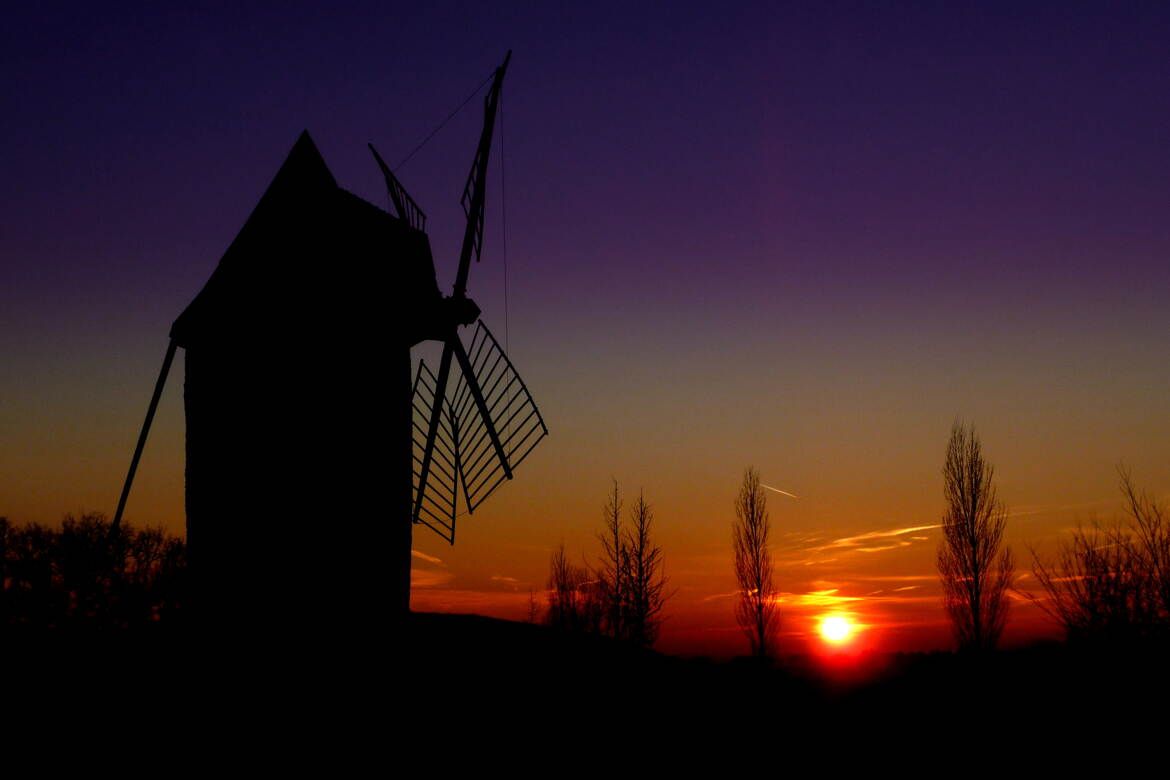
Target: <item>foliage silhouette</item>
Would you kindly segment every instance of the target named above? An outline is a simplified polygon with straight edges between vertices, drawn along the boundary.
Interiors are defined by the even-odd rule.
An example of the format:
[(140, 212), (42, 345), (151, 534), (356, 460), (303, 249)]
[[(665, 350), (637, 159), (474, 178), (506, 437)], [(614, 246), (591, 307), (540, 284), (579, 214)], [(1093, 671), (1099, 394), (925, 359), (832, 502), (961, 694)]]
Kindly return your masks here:
[(35, 523), (18, 526), (0, 517), (0, 624), (47, 627), (79, 626), (122, 627), (177, 621), (186, 600), (186, 543), (157, 529), (136, 529), (123, 523), (114, 530), (102, 514), (94, 513), (78, 517), (66, 516), (59, 531)]
[(766, 498), (757, 471), (750, 467), (745, 472), (739, 493), (735, 501), (736, 520), (733, 525), (734, 562), (739, 590), (739, 599), (736, 609), (737, 622), (749, 640), (752, 655), (763, 660), (775, 656), (780, 621), (772, 558), (768, 548), (770, 527)]
[(1054, 561), (1045, 563), (1033, 549), (1033, 573), (1047, 597), (1032, 600), (1064, 629), (1068, 640), (1119, 643), (1140, 639), (1167, 638), (1170, 629), (1170, 510), (1136, 487), (1129, 472), (1120, 466), (1120, 488), (1124, 498), (1128, 523), (1104, 524), (1094, 519), (1087, 528), (1079, 526), (1062, 545)]
[(1005, 626), (1009, 605), (1007, 591), (1012, 582), (1014, 563), (1010, 549), (1002, 545), (1007, 513), (1005, 507), (997, 501), (993, 480), (994, 469), (983, 457), (980, 442), (972, 425), (969, 429), (956, 420), (950, 435), (943, 472), (947, 509), (942, 521), (943, 537), (938, 554), (938, 567), (944, 595), (944, 602), (960, 650), (990, 650), (995, 648)]

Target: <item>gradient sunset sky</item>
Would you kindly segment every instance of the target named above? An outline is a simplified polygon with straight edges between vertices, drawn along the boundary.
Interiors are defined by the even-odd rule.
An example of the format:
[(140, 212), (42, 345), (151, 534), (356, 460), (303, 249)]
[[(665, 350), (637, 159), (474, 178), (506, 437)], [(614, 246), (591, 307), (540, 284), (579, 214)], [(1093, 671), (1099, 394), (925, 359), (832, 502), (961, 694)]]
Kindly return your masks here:
[[(539, 403), (552, 434), (473, 517), (461, 517), (456, 546), (417, 529), (413, 607), (522, 618), (531, 590), (543, 591), (551, 550), (562, 542), (579, 562), (597, 556), (602, 507), (613, 480), (651, 503), (673, 593), (659, 649), (725, 655), (747, 649), (733, 619), (732, 504), (745, 467), (755, 465), (765, 483), (800, 497), (768, 493), (787, 651), (804, 651), (817, 615), (842, 611), (864, 625), (865, 646), (888, 649), (950, 646), (934, 565), (943, 506), (941, 470), (948, 432), (957, 416), (975, 425), (995, 472), (1026, 591), (1030, 544), (1048, 553), (1077, 521), (1119, 516), (1116, 466), (1123, 461), (1154, 495), (1170, 493), (1170, 56), (1170, 7), (1160, 3), (810, 3), (367, 4), (121, 5), (116, 9), (48, 3), (10, 7), (0, 31), (0, 215), (0, 516), (54, 524), (65, 512), (113, 511), (172, 322), (204, 284), (302, 130), (308, 128), (342, 187), (384, 205), (384, 186), (365, 146), (371, 140), (394, 166), (513, 49), (491, 180), (483, 262), (472, 268), (469, 290)], [(450, 291), (462, 232), (461, 191), (482, 117), (475, 106), (459, 115), (397, 173), (427, 214), (441, 288)], [(130, 522), (184, 529), (181, 369), (171, 376), (127, 511)], [(1053, 632), (1023, 600), (1007, 628), (1011, 642)], [(297, 495), (272, 496), (273, 529), (297, 513)], [(505, 318), (501, 169), (506, 173), (508, 314)]]

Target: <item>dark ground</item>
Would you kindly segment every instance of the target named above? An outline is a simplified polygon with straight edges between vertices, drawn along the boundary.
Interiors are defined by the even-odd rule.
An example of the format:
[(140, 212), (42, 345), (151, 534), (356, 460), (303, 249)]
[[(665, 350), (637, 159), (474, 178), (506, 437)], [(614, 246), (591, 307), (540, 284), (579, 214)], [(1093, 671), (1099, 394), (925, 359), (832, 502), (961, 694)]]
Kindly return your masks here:
[(1124, 737), (1124, 745), (1161, 745), (1170, 677), (1166, 648), (1153, 645), (1127, 648), (1075, 647), (1057, 642), (975, 658), (951, 653), (901, 654), (869, 658), (856, 672), (827, 674), (810, 659), (788, 659), (774, 666), (743, 658), (726, 662), (672, 657), (597, 637), (475, 615), (411, 614), (403, 631), (369, 630), (320, 640), (305, 630), (274, 637), (198, 637), (174, 631), (77, 631), (11, 632), (4, 638), (4, 710), (30, 723), (148, 722), (151, 728), (179, 729), (193, 718), (238, 740), (258, 728), (320, 739), (408, 740), (453, 745), (463, 738), (510, 734), (548, 746), (550, 735), (588, 753), (593, 734), (620, 739), (653, 734), (685, 747), (782, 735), (805, 748), (853, 744), (834, 742), (844, 735), (869, 740), (918, 742), (927, 734), (933, 747), (972, 739), (1034, 744), (1057, 739), (1063, 747), (1098, 751)]

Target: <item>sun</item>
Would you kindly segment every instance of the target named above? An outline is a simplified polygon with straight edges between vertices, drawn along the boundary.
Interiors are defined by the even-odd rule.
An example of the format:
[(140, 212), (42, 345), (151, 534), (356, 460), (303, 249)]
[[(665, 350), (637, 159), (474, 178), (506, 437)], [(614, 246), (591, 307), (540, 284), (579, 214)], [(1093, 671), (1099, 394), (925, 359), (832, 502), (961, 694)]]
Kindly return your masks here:
[(848, 640), (854, 631), (854, 627), (848, 619), (840, 616), (830, 616), (824, 618), (820, 624), (820, 631), (823, 637), (827, 640), (834, 643), (840, 643)]

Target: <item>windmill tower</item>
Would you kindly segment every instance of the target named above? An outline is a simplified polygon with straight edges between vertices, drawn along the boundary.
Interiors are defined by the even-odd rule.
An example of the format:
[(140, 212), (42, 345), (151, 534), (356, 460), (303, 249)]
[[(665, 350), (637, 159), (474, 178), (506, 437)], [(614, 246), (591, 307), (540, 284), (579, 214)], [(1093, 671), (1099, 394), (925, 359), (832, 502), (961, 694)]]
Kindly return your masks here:
[[(487, 165), (507, 57), (495, 73), (484, 104), (484, 125), (461, 201), (467, 218), (454, 293), (440, 295), (423, 213), (371, 145), (396, 214), (368, 203), (339, 186), (305, 131), (203, 289), (175, 321), (161, 370), (113, 521), (119, 525), (149, 428), (177, 348), (185, 350), (186, 498), (188, 546), (196, 620), (215, 629), (360, 627), (409, 610), (412, 526), (425, 523), (453, 544), (458, 494), (472, 512), (547, 433), (542, 417), (511, 363), (481, 321), (465, 349), (457, 330), (476, 321), (480, 310), (466, 295), (470, 263), (482, 247)], [(437, 376), (421, 362), (414, 375), (409, 349), (425, 339), (444, 342)]]

